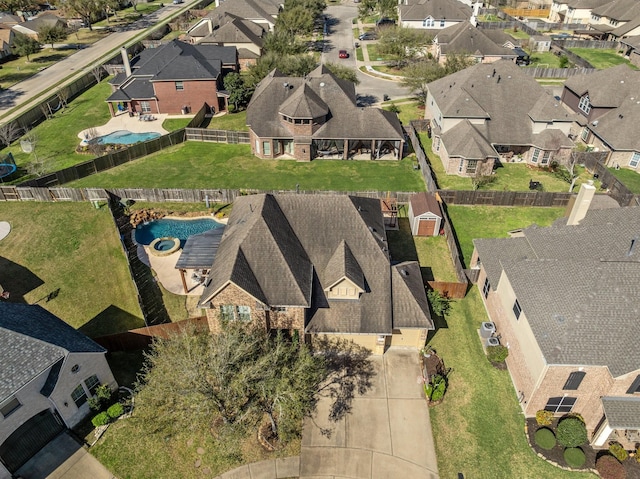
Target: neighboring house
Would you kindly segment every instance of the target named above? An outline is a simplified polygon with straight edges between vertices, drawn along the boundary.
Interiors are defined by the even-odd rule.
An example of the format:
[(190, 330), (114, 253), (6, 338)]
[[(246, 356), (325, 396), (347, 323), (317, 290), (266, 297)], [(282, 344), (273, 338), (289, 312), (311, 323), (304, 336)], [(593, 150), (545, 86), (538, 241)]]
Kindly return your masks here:
[[(590, 23), (592, 27), (603, 31), (607, 31), (611, 34), (615, 30), (626, 25), (629, 21), (640, 19), (640, 4), (635, 0), (613, 0), (598, 7), (592, 9)], [(621, 36), (621, 29), (613, 36)], [(604, 25), (606, 29), (602, 29)], [(638, 26), (636, 21), (636, 27)]]
[(442, 223), (442, 214), (440, 205), (434, 194), (425, 192), (413, 195), (410, 199), (409, 204), (408, 216), (412, 234), (415, 236), (439, 236)]
[(472, 7), (457, 0), (403, 0), (398, 7), (399, 17), (398, 25), (404, 27), (433, 30), (441, 30), (464, 21), (469, 21), (473, 14)]
[(51, 13), (43, 13), (24, 22), (18, 23), (11, 28), (17, 33), (21, 33), (37, 40), (38, 40), (38, 33), (41, 28), (46, 27), (61, 27), (66, 28), (67, 24), (65, 20)]
[(473, 177), (492, 174), (496, 160), (506, 161), (525, 161), (532, 166), (545, 166), (554, 161), (561, 163), (565, 162), (573, 145), (568, 136), (574, 118), (541, 86), (511, 61), (501, 60), (490, 64), (478, 64), (428, 84), (425, 115), (432, 120), (433, 151), (439, 155), (447, 173)]
[(514, 61), (519, 55), (513, 50), (497, 44), (488, 36), (482, 30), (477, 28), (467, 21), (463, 21), (451, 26), (438, 32), (433, 40), (435, 48), (435, 56), (440, 64), (445, 64), (447, 55), (452, 54), (464, 55), (480, 63), (492, 63), (502, 59)]
[(0, 25), (0, 58), (5, 58), (13, 54), (12, 48), (14, 36), (14, 31), (10, 28), (2, 28)]
[(87, 398), (93, 395), (99, 384), (107, 384), (115, 389), (117, 385), (105, 358), (106, 350), (40, 306), (1, 302), (0, 308), (0, 402), (0, 477), (8, 477), (52, 439), (65, 429), (75, 427), (89, 412)]
[(514, 38), (508, 34), (504, 31), (499, 29), (486, 29), (482, 32), (495, 43), (499, 45), (509, 49), (513, 49), (517, 48), (521, 46), (520, 41)]
[(611, 0), (553, 0), (548, 18), (551, 22), (569, 24), (587, 24), (591, 22), (591, 15), (592, 9), (601, 6)]
[(404, 147), (404, 133), (396, 114), (373, 107), (361, 107), (356, 104), (355, 85), (351, 82), (337, 78), (324, 66), (320, 66), (304, 77), (288, 77), (275, 70), (259, 83), (247, 108), (247, 124), (250, 130), (250, 138), (253, 154), (261, 158), (294, 158), (299, 161), (309, 161), (316, 158), (402, 159)]
[(541, 35), (534, 35), (529, 38), (529, 43), (528, 43), (530, 51), (535, 52), (546, 52), (550, 51), (551, 45), (551, 39), (549, 36)]
[(611, 40), (620, 40), (621, 42), (627, 39), (631, 39), (640, 35), (640, 14), (631, 20), (608, 32), (608, 38)]
[(611, 152), (605, 162), (610, 166), (618, 166), (640, 171), (640, 138), (637, 127), (640, 121), (640, 71), (633, 70), (624, 64), (614, 67), (572, 77), (565, 82), (562, 94), (562, 103), (578, 114), (578, 123), (581, 128), (580, 139), (594, 149)]
[(229, 0), (219, 4), (217, 7), (186, 31), (187, 37), (192, 38), (195, 43), (214, 31), (226, 14), (230, 14), (235, 17), (250, 21), (259, 25), (267, 31), (273, 31), (277, 17), (282, 8), (282, 4), (277, 2), (277, 0)]
[(640, 208), (627, 207), (585, 212), (596, 187), (583, 185), (570, 216), (548, 228), (532, 227), (523, 230), (519, 237), (495, 239), (476, 239), (471, 265), (479, 269), (478, 286), (491, 321), (495, 323), (501, 344), (509, 348), (507, 365), (525, 417), (535, 417), (537, 411), (544, 409), (561, 416), (577, 412), (584, 418), (591, 446), (607, 448), (610, 441), (619, 441), (630, 451), (640, 439), (640, 350), (637, 346), (640, 329), (638, 314), (640, 303), (637, 287), (640, 282), (640, 254), (638, 240), (640, 228)]
[(236, 198), (199, 304), (205, 308), (211, 331), (218, 331), (221, 319), (253, 322), (271, 330), (285, 330), (298, 335), (301, 341), (313, 342), (315, 338), (327, 336), (351, 340), (381, 355), (388, 346), (424, 347), (428, 331), (433, 329), (419, 264), (415, 262), (391, 263), (380, 201), (376, 199), (339, 195), (280, 195), (262, 194)]
[(640, 67), (640, 35), (630, 36), (620, 40), (622, 46), (625, 50), (625, 55), (634, 66)]
[[(213, 29), (205, 36), (194, 42), (203, 45), (233, 46), (237, 48), (240, 70), (246, 70), (255, 63), (262, 53), (266, 31), (263, 26), (253, 22), (239, 18), (230, 14), (225, 14), (215, 29)], [(213, 27), (212, 23), (203, 24), (203, 28), (208, 27)]]
[(112, 116), (124, 111), (134, 114), (164, 113), (169, 114), (184, 114), (198, 111), (205, 102), (216, 111), (226, 109), (228, 96), (224, 91), (223, 78), (226, 73), (238, 70), (237, 48), (208, 45), (193, 45), (176, 40), (155, 48), (144, 50), (130, 62), (127, 55), (126, 50), (122, 49), (125, 72), (119, 74), (110, 81), (113, 92), (107, 100)]

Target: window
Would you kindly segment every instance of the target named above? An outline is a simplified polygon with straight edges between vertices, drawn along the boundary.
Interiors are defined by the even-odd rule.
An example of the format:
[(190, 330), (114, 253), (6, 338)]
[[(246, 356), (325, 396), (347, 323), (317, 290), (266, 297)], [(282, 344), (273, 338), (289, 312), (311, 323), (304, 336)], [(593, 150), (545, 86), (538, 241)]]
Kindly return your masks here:
[(279, 155), (280, 153), (280, 143), (279, 141), (275, 141), (274, 144), (274, 155)]
[(251, 319), (251, 308), (248, 306), (238, 306), (237, 309), (238, 319), (241, 321), (250, 321)]
[(478, 160), (469, 160), (468, 159), (466, 172), (469, 174), (471, 174), (475, 173), (477, 168)]
[(142, 113), (150, 113), (151, 111), (150, 103), (147, 101), (141, 101), (140, 104)]
[(541, 150), (537, 148), (534, 148), (531, 160), (533, 163), (537, 163)]
[(266, 141), (265, 140), (262, 144), (263, 148), (263, 154), (266, 156), (271, 154), (271, 147), (270, 142)]
[(563, 387), (563, 390), (577, 390), (579, 387), (586, 373), (581, 371), (577, 371), (571, 373)]
[(576, 398), (570, 397), (553, 397), (555, 398), (550, 398), (544, 409), (551, 412), (556, 413), (570, 413), (576, 401)]
[(636, 152), (634, 152), (630, 161), (629, 164), (632, 168), (636, 168), (637, 167), (639, 162), (640, 162), (640, 153)]
[(260, 154), (260, 142), (257, 138), (255, 141), (255, 152), (256, 154)]
[(98, 378), (95, 374), (85, 380), (85, 385), (91, 396), (95, 395), (95, 392), (100, 383)]
[(521, 306), (520, 306), (518, 301), (516, 299), (513, 306), (513, 311), (517, 321), (519, 318), (521, 314)]
[(19, 408), (21, 407), (21, 404), (17, 398), (13, 397), (8, 401), (3, 404), (0, 408), (0, 412), (5, 419), (7, 417)]
[(440, 150), (440, 137), (435, 137), (435, 151), (439, 152)]
[(427, 18), (423, 20), (423, 27), (433, 27), (435, 26), (435, 22), (433, 18), (429, 17), (427, 17)]
[(444, 20), (440, 20), (440, 28), (444, 28), (445, 26), (445, 20), (443, 19)]
[(175, 90), (178, 91), (182, 91), (184, 90), (184, 86), (183, 81), (176, 81), (175, 84)]
[(626, 392), (626, 394), (631, 394), (640, 393), (640, 375), (638, 375), (633, 382), (630, 387)]
[(482, 291), (483, 295), (485, 299), (487, 298), (490, 290), (490, 284), (488, 278), (485, 278), (485, 279)]
[(550, 151), (544, 151), (542, 159), (541, 164), (544, 165), (548, 164), (550, 159), (551, 153)]
[(80, 384), (72, 391), (71, 396), (71, 398), (74, 402), (79, 409), (87, 400), (87, 396), (82, 384)]
[(221, 305), (220, 308), (220, 313), (221, 319), (226, 320), (234, 320), (235, 318), (235, 307), (232, 305)]
[(76, 373), (79, 371), (80, 367), (78, 364), (75, 364), (73, 367), (72, 365), (71, 372), (75, 374)]
[(588, 138), (589, 134), (589, 130), (588, 127), (585, 126), (582, 131), (581, 134), (581, 139), (586, 142)]
[(593, 21), (598, 22), (600, 21), (600, 16), (596, 15), (592, 15), (591, 18)]
[(581, 97), (581, 98), (578, 106), (580, 110), (586, 114), (590, 114), (591, 107), (589, 98), (588, 93)]
[(609, 22), (611, 26), (616, 26), (620, 23), (617, 20), (609, 19)]
[(287, 307), (272, 307), (271, 310), (275, 312), (285, 312), (287, 311)]

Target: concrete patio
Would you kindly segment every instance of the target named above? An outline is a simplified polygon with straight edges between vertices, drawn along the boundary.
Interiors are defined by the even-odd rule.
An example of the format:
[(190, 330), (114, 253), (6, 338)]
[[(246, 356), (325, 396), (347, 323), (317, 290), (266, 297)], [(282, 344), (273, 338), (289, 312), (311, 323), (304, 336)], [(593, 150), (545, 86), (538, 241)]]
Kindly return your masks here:
[[(163, 135), (169, 132), (162, 127), (163, 121), (172, 116), (165, 114), (153, 114), (152, 116), (157, 119), (150, 121), (142, 121), (136, 116), (130, 117), (127, 113), (123, 113), (111, 118), (105, 125), (84, 129), (78, 133), (77, 137), (81, 140), (81, 144), (84, 144), (88, 134), (90, 137), (93, 129), (98, 136), (103, 136), (116, 131), (124, 130), (136, 133), (154, 132)], [(184, 118), (182, 115), (178, 118)]]

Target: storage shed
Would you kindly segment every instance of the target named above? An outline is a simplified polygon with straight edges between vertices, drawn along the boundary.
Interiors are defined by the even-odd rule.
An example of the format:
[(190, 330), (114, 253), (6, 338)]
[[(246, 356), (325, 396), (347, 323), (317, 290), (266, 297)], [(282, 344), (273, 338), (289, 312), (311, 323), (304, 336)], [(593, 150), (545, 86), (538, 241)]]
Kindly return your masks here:
[(412, 196), (409, 203), (409, 210), (408, 214), (411, 227), (412, 234), (416, 236), (438, 236), (440, 231), (442, 220), (442, 215), (439, 203), (433, 194), (423, 192)]

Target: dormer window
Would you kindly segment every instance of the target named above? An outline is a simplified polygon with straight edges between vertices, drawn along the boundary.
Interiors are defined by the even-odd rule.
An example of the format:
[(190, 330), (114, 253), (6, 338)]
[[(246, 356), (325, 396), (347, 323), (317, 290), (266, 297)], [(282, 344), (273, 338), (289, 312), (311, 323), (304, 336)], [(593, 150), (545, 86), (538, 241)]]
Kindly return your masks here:
[(591, 107), (591, 106), (588, 94), (584, 94), (580, 99), (580, 101), (578, 107), (582, 112), (588, 115), (590, 113)]
[(427, 28), (436, 26), (435, 25), (435, 20), (431, 17), (427, 17), (427, 18), (423, 20), (423, 27), (427, 27)]

